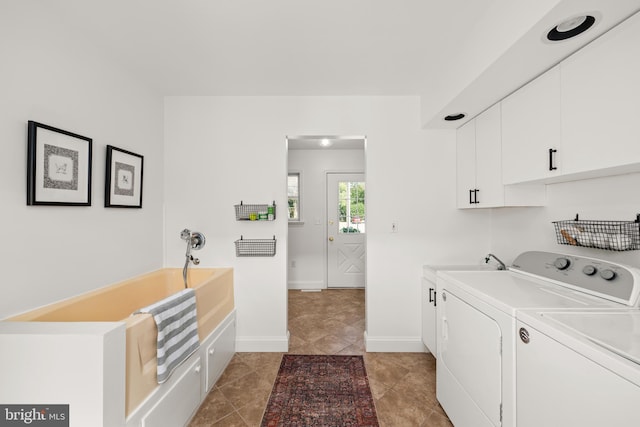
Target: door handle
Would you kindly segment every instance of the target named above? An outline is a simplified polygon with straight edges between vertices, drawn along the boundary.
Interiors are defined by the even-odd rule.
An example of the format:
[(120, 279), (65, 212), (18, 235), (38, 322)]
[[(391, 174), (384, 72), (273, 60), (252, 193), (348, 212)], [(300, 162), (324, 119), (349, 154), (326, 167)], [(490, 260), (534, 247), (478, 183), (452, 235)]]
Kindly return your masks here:
[(556, 149), (551, 149), (550, 147), (549, 152), (549, 169), (550, 171), (557, 170), (557, 168), (554, 164), (554, 154), (558, 152), (557, 151)]
[(435, 289), (433, 288), (429, 288), (429, 303), (433, 303), (435, 307), (436, 306), (436, 302), (435, 295), (436, 297)]
[(332, 236), (331, 236), (327, 239), (332, 242), (334, 241), (334, 237)]
[(447, 341), (448, 339), (448, 325), (447, 318), (445, 317), (443, 317), (442, 322), (442, 336), (443, 340)]

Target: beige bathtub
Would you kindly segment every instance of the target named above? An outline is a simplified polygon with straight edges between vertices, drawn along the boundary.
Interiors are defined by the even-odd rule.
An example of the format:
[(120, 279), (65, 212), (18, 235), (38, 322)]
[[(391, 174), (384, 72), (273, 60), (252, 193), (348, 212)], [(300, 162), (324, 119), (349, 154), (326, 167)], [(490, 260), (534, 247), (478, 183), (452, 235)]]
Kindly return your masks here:
[[(140, 276), (6, 319), (12, 321), (68, 322), (126, 321), (126, 397), (125, 412), (127, 417), (158, 385), (156, 379), (156, 351), (157, 329), (151, 314), (130, 315), (137, 310), (160, 300), (184, 288), (182, 269), (167, 268)], [(233, 268), (203, 269), (189, 269), (188, 284), (195, 290), (199, 333), (201, 341), (211, 333), (215, 328), (234, 308), (233, 279)]]

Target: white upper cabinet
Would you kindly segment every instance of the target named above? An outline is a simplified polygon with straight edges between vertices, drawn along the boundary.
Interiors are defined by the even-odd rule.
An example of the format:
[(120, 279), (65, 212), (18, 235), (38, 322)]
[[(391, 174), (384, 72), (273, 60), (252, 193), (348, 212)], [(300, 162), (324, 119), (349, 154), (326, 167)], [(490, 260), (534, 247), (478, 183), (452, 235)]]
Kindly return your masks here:
[(476, 208), (504, 206), (504, 189), (501, 179), (501, 156), (500, 105), (496, 104), (486, 111), (460, 128), (457, 132), (457, 208)]
[(470, 208), (475, 206), (473, 197), (476, 185), (476, 171), (475, 120), (471, 120), (457, 130), (456, 141), (456, 161), (457, 191), (457, 208)]
[(640, 55), (640, 14), (636, 14), (591, 43), (561, 63), (562, 120), (563, 174), (570, 174), (640, 163)]
[(476, 133), (476, 190), (475, 199), (477, 207), (487, 207), (504, 206), (505, 202), (504, 195), (504, 187), (502, 183), (501, 126), (501, 107), (499, 103), (493, 106), (480, 115), (475, 119)]
[(474, 119), (468, 122), (457, 131), (457, 208), (484, 208), (510, 206), (544, 205), (545, 194), (543, 185), (527, 186), (504, 186), (502, 182), (501, 122), (501, 107), (499, 103), (493, 106)]
[(501, 102), (502, 106), (502, 176), (504, 184), (511, 184), (541, 180), (558, 175), (561, 171), (560, 163), (564, 161), (564, 154), (561, 149), (561, 137), (560, 68), (556, 66), (512, 94)]

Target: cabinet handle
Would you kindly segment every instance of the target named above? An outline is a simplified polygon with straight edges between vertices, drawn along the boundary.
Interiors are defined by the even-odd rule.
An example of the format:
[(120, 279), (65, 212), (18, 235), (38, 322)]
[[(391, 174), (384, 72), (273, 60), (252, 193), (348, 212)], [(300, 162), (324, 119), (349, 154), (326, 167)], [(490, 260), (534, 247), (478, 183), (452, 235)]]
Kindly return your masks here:
[(469, 204), (474, 204), (473, 199), (474, 190), (470, 189), (469, 192)]
[(479, 204), (480, 203), (478, 199), (478, 194), (476, 194), (480, 191), (479, 189), (475, 189), (474, 191), (475, 197), (474, 196), (475, 201), (474, 202), (475, 204)]
[(549, 169), (550, 171), (557, 170), (557, 168), (554, 164), (554, 154), (558, 152), (556, 151), (558, 150), (550, 148), (549, 151)]
[(214, 353), (214, 349), (210, 349), (209, 351), (209, 355), (212, 356)]
[(201, 366), (199, 365), (197, 365), (194, 370), (195, 373), (200, 373), (201, 369)]
[[(433, 288), (429, 288), (429, 302), (431, 303), (433, 302), (435, 306), (435, 289)], [(433, 291), (433, 295), (432, 293)]]

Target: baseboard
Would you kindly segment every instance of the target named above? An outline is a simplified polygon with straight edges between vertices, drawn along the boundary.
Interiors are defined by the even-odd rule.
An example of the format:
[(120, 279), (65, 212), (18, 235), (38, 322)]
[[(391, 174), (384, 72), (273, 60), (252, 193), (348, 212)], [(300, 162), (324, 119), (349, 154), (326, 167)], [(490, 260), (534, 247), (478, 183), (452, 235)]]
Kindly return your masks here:
[(288, 290), (309, 290), (326, 289), (326, 286), (323, 281), (288, 281)]
[(289, 344), (289, 331), (286, 336), (246, 337), (238, 336), (236, 340), (236, 352), (287, 352)]
[(401, 352), (420, 353), (425, 352), (425, 347), (420, 337), (397, 337), (375, 336), (370, 336), (365, 332), (364, 337), (367, 352)]

